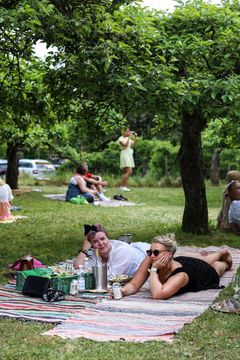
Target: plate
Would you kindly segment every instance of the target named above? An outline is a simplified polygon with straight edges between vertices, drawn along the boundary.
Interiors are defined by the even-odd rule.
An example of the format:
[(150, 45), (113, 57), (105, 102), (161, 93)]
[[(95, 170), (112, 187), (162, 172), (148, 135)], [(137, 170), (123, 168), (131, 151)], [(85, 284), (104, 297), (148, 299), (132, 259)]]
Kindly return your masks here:
[(109, 280), (111, 284), (116, 283), (121, 283), (119, 284), (123, 285), (129, 282), (132, 278), (132, 277), (125, 274), (123, 274), (115, 276), (110, 279)]

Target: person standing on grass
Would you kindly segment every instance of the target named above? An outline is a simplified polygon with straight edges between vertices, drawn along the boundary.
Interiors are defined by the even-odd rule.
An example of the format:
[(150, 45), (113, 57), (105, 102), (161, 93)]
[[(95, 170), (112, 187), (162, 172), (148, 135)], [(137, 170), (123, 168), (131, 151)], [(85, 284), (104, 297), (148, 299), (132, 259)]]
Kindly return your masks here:
[(0, 178), (0, 219), (1, 221), (13, 219), (13, 217), (10, 210), (11, 209), (11, 205), (13, 198), (12, 192), (10, 186), (7, 184)]
[(121, 147), (120, 160), (120, 168), (123, 169), (123, 174), (119, 186), (122, 191), (130, 191), (128, 187), (127, 186), (128, 179), (132, 174), (132, 170), (135, 166), (133, 155), (133, 151), (132, 147), (136, 144), (137, 140), (137, 133), (132, 131), (128, 128), (124, 130), (123, 135), (119, 137), (118, 142)]

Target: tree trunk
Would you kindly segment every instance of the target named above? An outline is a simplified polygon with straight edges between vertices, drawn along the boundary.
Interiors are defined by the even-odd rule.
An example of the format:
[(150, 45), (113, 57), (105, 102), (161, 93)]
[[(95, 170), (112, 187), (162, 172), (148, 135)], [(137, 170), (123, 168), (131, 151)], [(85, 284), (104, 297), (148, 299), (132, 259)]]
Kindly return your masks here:
[(6, 176), (6, 182), (11, 188), (12, 189), (17, 189), (18, 185), (18, 173), (19, 175), (18, 168), (18, 164), (19, 160), (17, 155), (18, 151), (18, 146), (14, 144), (10, 143), (9, 142), (7, 148), (7, 152), (8, 166)]
[(180, 169), (181, 173), (183, 187), (185, 195), (185, 205), (182, 223), (182, 231), (190, 233), (205, 234), (208, 232), (208, 212), (206, 195), (203, 172), (202, 146), (201, 143), (201, 132), (205, 126), (205, 121), (200, 111), (196, 110), (191, 114), (184, 112), (182, 119), (182, 135), (181, 144), (179, 152)]
[(220, 157), (219, 159), (220, 149), (216, 148), (215, 147), (211, 161), (210, 176), (210, 178), (212, 185), (217, 186), (219, 185), (219, 165)]
[(166, 154), (164, 157), (164, 175), (165, 177), (169, 177), (168, 164), (168, 157)]

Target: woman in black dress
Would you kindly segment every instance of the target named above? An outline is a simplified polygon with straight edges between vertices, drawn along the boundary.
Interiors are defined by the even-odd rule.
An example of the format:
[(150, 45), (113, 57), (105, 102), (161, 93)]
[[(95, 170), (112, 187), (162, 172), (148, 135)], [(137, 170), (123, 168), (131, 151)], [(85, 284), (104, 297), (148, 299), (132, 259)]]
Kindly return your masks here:
[(219, 280), (225, 271), (232, 267), (232, 259), (229, 251), (225, 249), (202, 256), (194, 257), (194, 255), (188, 256), (183, 256), (173, 257), (177, 247), (174, 234), (162, 236), (156, 236), (153, 240), (150, 250), (147, 250), (147, 257), (144, 259), (134, 277), (122, 290), (124, 296), (133, 294), (137, 292), (149, 277), (149, 285), (152, 298), (157, 299), (166, 299), (176, 294), (190, 291), (194, 292), (207, 289), (219, 287)]

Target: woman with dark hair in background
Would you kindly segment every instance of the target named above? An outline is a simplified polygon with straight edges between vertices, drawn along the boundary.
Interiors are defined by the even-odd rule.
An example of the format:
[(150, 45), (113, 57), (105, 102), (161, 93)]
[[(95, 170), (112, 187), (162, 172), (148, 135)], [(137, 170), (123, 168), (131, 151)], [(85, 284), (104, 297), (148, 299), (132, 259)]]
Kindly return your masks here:
[(83, 165), (79, 165), (76, 173), (70, 180), (67, 191), (66, 196), (66, 201), (74, 201), (73, 199), (78, 197), (79, 195), (85, 198), (88, 202), (89, 203), (94, 203), (94, 195), (98, 196), (99, 200), (106, 201), (110, 200), (104, 196), (104, 194), (94, 187), (94, 183), (92, 187), (93, 188), (89, 188), (86, 181), (85, 176), (87, 172), (86, 167)]

